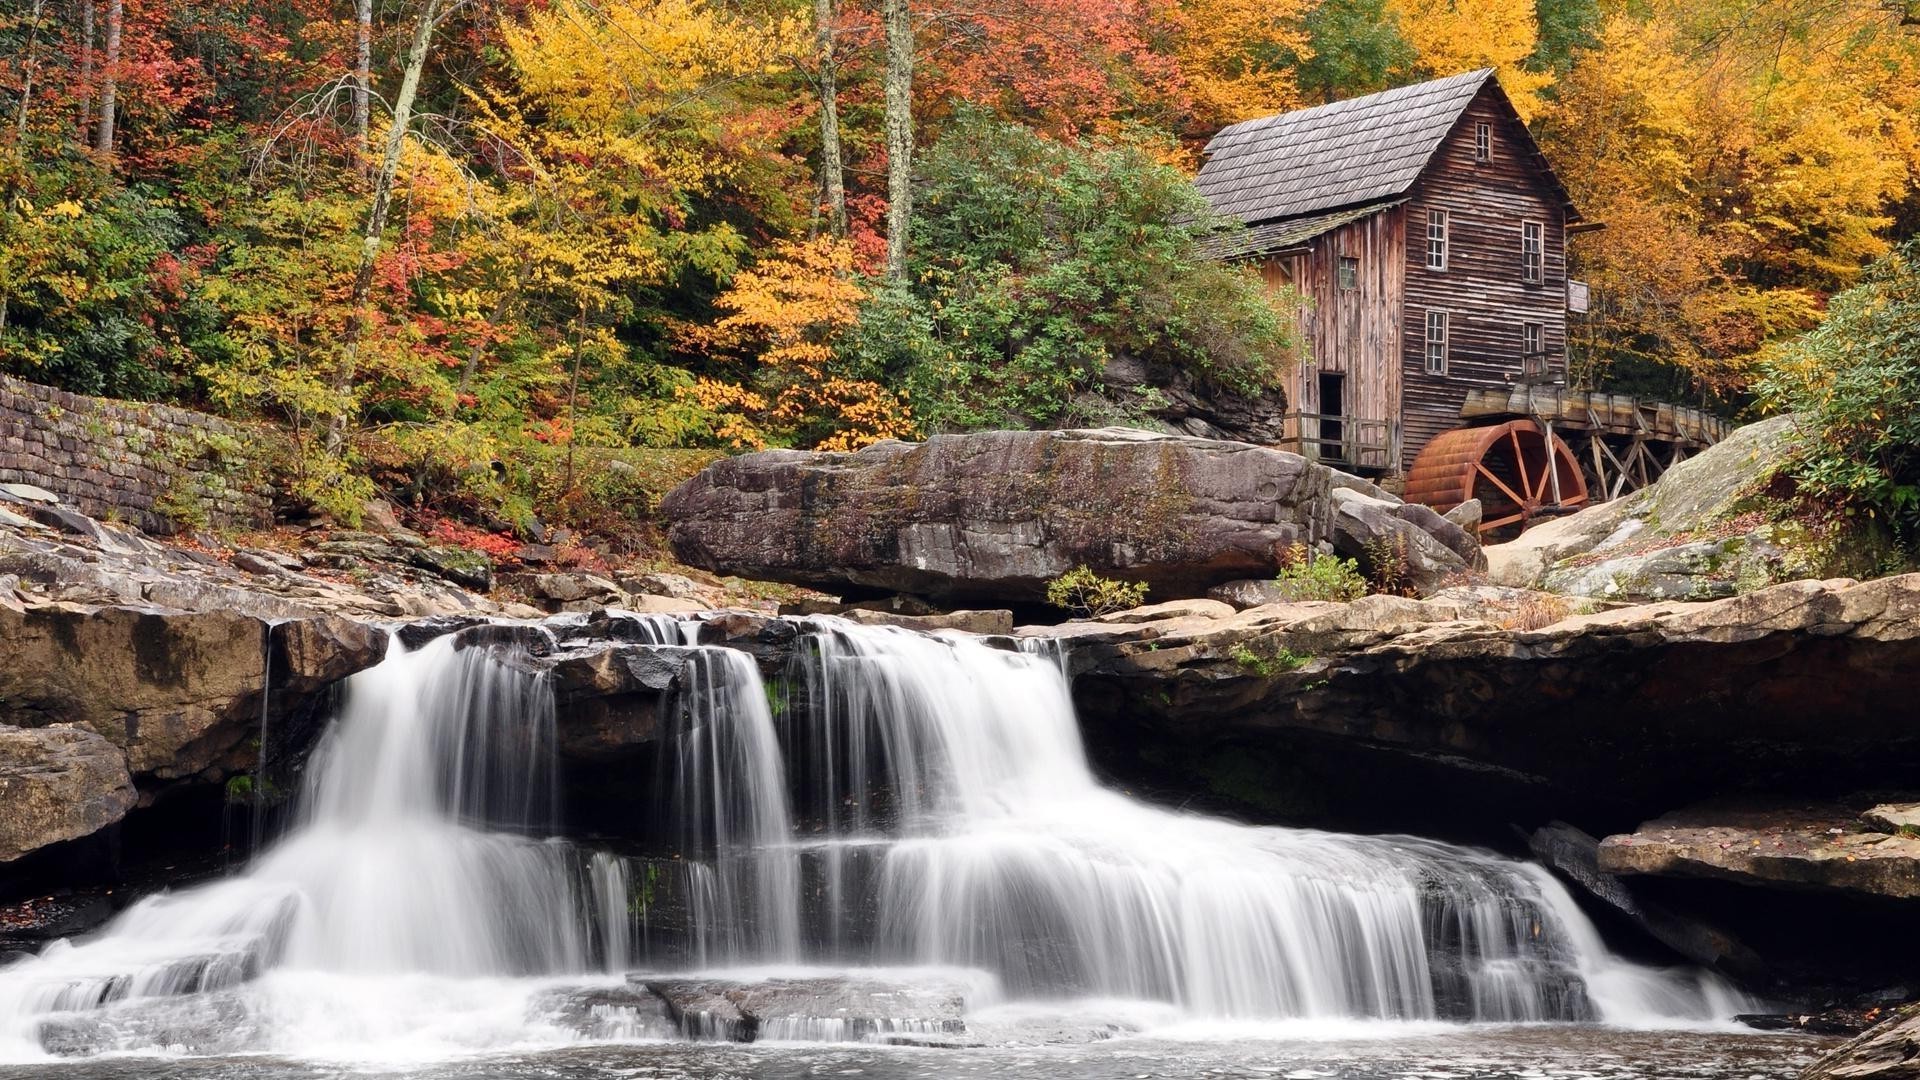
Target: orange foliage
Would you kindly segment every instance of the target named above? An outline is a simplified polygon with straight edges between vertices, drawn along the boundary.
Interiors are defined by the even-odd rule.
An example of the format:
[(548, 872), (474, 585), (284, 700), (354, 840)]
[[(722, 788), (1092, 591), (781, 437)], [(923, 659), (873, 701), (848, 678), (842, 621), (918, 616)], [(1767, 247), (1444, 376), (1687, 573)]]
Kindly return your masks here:
[(722, 434), (738, 445), (766, 445), (769, 430), (831, 450), (852, 450), (882, 439), (908, 437), (915, 431), (905, 400), (880, 383), (836, 371), (835, 339), (857, 322), (866, 293), (853, 279), (854, 251), (846, 241), (825, 238), (780, 244), (754, 268), (738, 273), (716, 304), (728, 314), (709, 328), (691, 331), (683, 341), (718, 353), (741, 355), (756, 366), (749, 379), (766, 392), (704, 378), (687, 391), (701, 406), (718, 411), (737, 410), (741, 420)]

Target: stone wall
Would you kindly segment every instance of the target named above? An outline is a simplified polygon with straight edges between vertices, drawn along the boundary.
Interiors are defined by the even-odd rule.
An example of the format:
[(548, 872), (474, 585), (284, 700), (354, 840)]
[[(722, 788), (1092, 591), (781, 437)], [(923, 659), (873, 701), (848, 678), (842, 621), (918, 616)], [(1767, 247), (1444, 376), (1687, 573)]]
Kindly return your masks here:
[(270, 445), (266, 432), (182, 408), (88, 397), (0, 375), (0, 482), (22, 482), (43, 487), (97, 518), (122, 521), (152, 533), (167, 534), (198, 527), (257, 527), (272, 523), (272, 504), (264, 466)]

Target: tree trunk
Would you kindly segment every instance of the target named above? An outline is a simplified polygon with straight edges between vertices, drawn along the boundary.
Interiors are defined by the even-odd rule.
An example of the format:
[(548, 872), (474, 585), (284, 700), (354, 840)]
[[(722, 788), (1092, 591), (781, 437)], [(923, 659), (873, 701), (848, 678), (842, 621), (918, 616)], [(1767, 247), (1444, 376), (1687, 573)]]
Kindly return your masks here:
[(822, 187), (828, 212), (831, 235), (844, 238), (848, 230), (842, 147), (838, 113), (836, 60), (837, 12), (835, 0), (815, 0), (816, 40), (819, 65), (819, 88), (822, 148), (821, 161)]
[(360, 156), (364, 170), (368, 152), (370, 112), (372, 41), (372, 0), (356, 0), (355, 10), (356, 28), (356, 47), (352, 102), (353, 113), (352, 122), (356, 141), (355, 152)]
[[(32, 0), (31, 21), (24, 62), (21, 94), (16, 121), (17, 143), (24, 153), (28, 117), (38, 63), (38, 49), (40, 26), (44, 8), (44, 0)], [(0, 320), (0, 326), (4, 326), (4, 322)]]
[(885, 138), (888, 157), (887, 280), (897, 283), (905, 280), (911, 216), (911, 168), (913, 140), (911, 107), (914, 52), (913, 31), (908, 0), (884, 0), (883, 11), (886, 45), (885, 92)]
[(92, 121), (92, 115), (95, 36), (95, 0), (79, 0), (81, 29), (81, 54), (79, 62), (79, 79), (80, 91), (76, 96), (78, 100), (77, 113), (79, 139), (84, 144)]
[[(399, 91), (396, 97), (383, 159), (374, 178), (374, 188), (363, 234), (360, 258), (349, 302), (349, 315), (342, 337), (342, 356), (332, 387), (338, 399), (344, 401), (356, 374), (358, 346), (364, 332), (374, 273), (413, 108), (439, 10), (439, 0), (427, 0), (413, 32)], [(348, 410), (340, 407), (329, 420), (325, 449), (330, 454), (337, 453), (343, 441)]]
[(95, 150), (102, 155), (110, 157), (114, 153), (115, 137), (117, 80), (124, 9), (124, 0), (108, 0), (106, 10), (104, 50), (99, 118), (95, 139)]

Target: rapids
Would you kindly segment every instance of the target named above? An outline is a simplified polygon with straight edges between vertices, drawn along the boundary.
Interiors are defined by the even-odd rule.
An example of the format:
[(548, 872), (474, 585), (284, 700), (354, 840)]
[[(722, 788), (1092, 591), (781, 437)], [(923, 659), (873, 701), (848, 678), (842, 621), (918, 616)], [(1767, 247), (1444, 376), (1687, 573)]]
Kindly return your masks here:
[[(663, 729), (659, 776), (635, 775), (657, 808), (636, 830), (666, 837), (676, 857), (641, 860), (561, 840), (553, 695), (538, 667), (506, 645), (461, 648), (444, 636), (351, 678), (340, 714), (310, 758), (292, 825), (241, 872), (217, 883), (142, 899), (100, 931), (0, 969), (0, 1060), (31, 1061), (53, 1052), (271, 1053), (309, 1059), (425, 1060), (611, 1038), (684, 1036), (707, 1028), (662, 1029), (610, 996), (589, 1008), (590, 1030), (553, 1004), (562, 989), (616, 995), (630, 969), (778, 973), (881, 970), (963, 986), (969, 1010), (1145, 1010), (1153, 1025), (1593, 1022), (1639, 1029), (1713, 1022), (1752, 1007), (1735, 989), (1702, 971), (1646, 968), (1613, 956), (1566, 889), (1540, 866), (1430, 840), (1251, 826), (1149, 806), (1102, 786), (1090, 771), (1059, 659), (1044, 645), (1013, 652), (980, 641), (812, 619), (791, 669), (768, 682), (748, 654), (717, 647), (691, 651)], [(916, 1030), (911, 1021), (882, 1017), (867, 1025), (796, 1019), (768, 1025), (767, 1034), (833, 1039), (836, 1032)], [(636, 637), (673, 646), (691, 639), (681, 623), (649, 616)], [(677, 897), (681, 918), (658, 918), (664, 895)]]

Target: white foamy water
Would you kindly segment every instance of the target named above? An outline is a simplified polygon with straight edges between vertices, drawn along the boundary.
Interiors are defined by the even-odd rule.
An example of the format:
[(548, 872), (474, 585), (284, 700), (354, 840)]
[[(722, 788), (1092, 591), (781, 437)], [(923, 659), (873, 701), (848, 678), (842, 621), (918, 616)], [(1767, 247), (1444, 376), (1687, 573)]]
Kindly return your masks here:
[[(1612, 956), (1563, 886), (1538, 866), (1434, 841), (1247, 826), (1143, 805), (1098, 785), (1087, 764), (1064, 677), (1052, 656), (822, 619), (798, 647), (795, 668), (770, 688), (746, 653), (716, 648), (690, 652), (663, 728), (661, 777), (635, 775), (637, 790), (660, 789), (662, 824), (682, 855), (673, 873), (557, 840), (554, 698), (543, 677), (500, 646), (460, 649), (446, 636), (351, 678), (342, 713), (313, 753), (290, 831), (237, 877), (139, 902), (101, 932), (0, 970), (0, 1060), (89, 1051), (272, 1052), (317, 1060), (429, 1061), (458, 1054), (556, 1046), (584, 1038), (542, 995), (558, 986), (618, 988), (621, 972), (659, 955), (691, 968), (899, 968), (970, 972), (968, 1000), (1002, 1015), (1066, 1015), (1115, 1000), (1156, 1027), (1208, 1038), (1248, 1030), (1400, 1030), (1443, 1022), (1587, 1021), (1642, 1027), (1701, 1023), (1750, 1007), (1730, 986), (1696, 971), (1655, 971)], [(766, 1037), (828, 1039), (853, 1030), (925, 1032), (923, 1019), (791, 1016), (768, 1023)], [(624, 1004), (591, 1004), (601, 1037), (658, 1037), (659, 1027)], [(659, 646), (693, 641), (686, 626), (645, 619), (635, 636)], [(684, 917), (656, 923), (657, 890), (674, 896)]]

